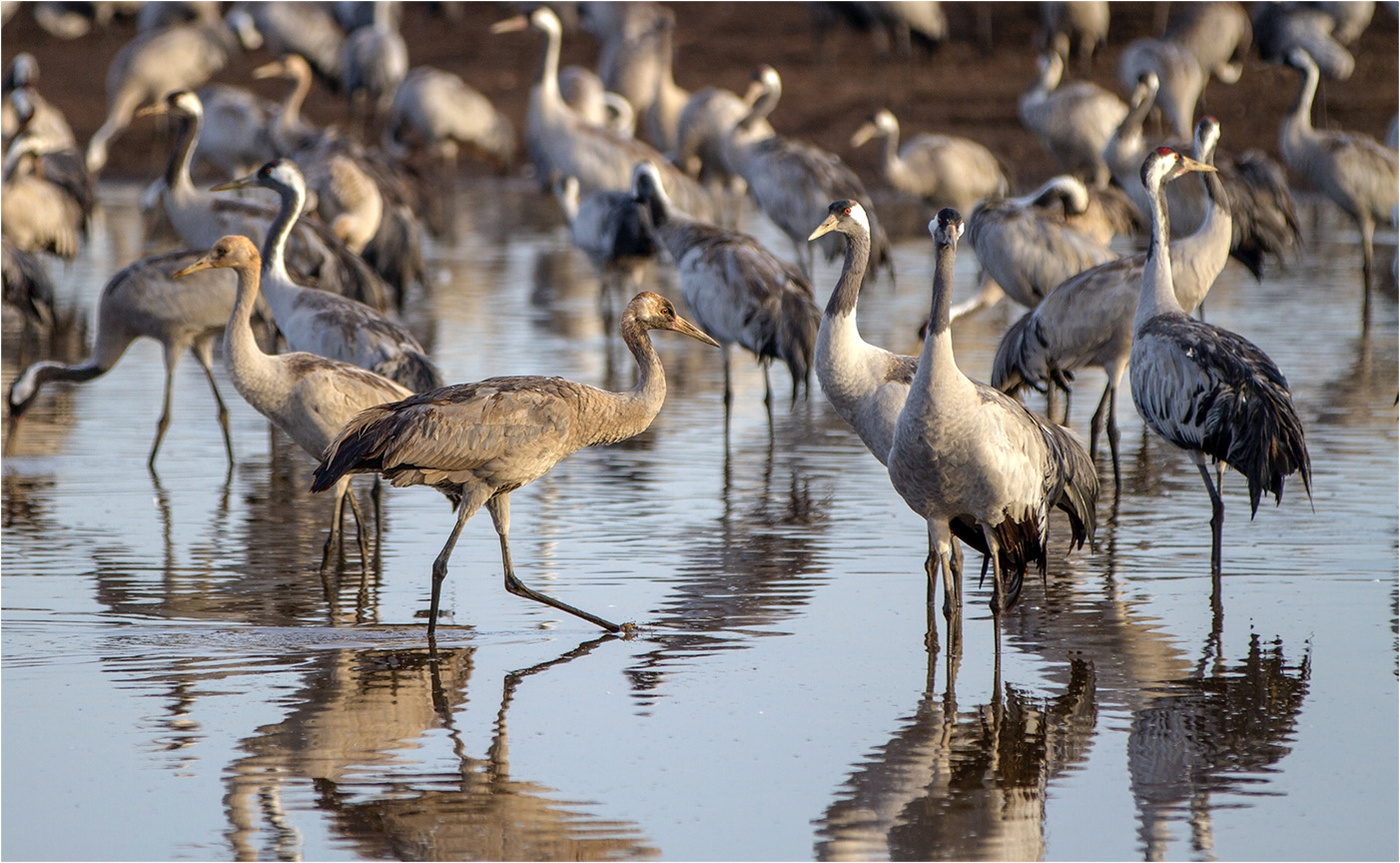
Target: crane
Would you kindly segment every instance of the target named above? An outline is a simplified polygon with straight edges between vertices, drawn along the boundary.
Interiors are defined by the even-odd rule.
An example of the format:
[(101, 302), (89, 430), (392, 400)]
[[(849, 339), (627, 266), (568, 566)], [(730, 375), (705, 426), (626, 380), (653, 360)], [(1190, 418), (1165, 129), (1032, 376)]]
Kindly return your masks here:
[(1009, 396), (964, 376), (954, 358), (949, 317), (956, 246), (964, 227), (958, 212), (944, 208), (928, 226), (936, 247), (934, 284), (928, 332), (908, 396), (896, 422), (887, 465), (891, 482), (910, 507), (926, 520), (929, 538), (944, 576), (945, 597), (953, 595), (952, 608), (959, 609), (961, 589), (948, 565), (952, 536), (980, 533), (993, 573), (992, 609), (1000, 648), (1000, 615), (1017, 600), (1026, 569), (1034, 563), (1043, 578), (1047, 564), (1049, 509), (1058, 505), (1070, 517), (1071, 545), (1081, 547), (1094, 533), (1099, 485), (1093, 462), (1068, 431), (1035, 415)]
[[(223, 338), (224, 362), (236, 389), (245, 400), (314, 457), (320, 457), (340, 429), (365, 408), (410, 396), (410, 391), (387, 378), (356, 366), (306, 352), (268, 355), (259, 347), (249, 321), (259, 292), (260, 255), (250, 239), (237, 235), (221, 238), (208, 253), (172, 274), (177, 279), (208, 269), (233, 269), (237, 276), (237, 292)], [(368, 559), (364, 527), (356, 501), (350, 493), (350, 477), (337, 482), (331, 527), (323, 549), (321, 568), (324, 572), (331, 550), (339, 536), (347, 495), (356, 524), (363, 559)]]
[(646, 430), (661, 408), (666, 394), (665, 373), (647, 331), (654, 329), (672, 330), (716, 347), (718, 343), (677, 313), (669, 300), (645, 290), (632, 298), (621, 317), (621, 337), (639, 364), (638, 384), (628, 392), (610, 392), (558, 377), (529, 376), (497, 377), (474, 383), (453, 385), (368, 409), (352, 420), (332, 441), (314, 475), (312, 491), (323, 491), (355, 472), (378, 472), (397, 486), (432, 485), (447, 496), (458, 513), (448, 539), (433, 564), (428, 636), (434, 640), (442, 585), (451, 553), (465, 524), (484, 504), (491, 513), (500, 542), (507, 591), (580, 617), (613, 633), (623, 629), (618, 625), (529, 588), (515, 575), (508, 546), (510, 493), (543, 475), (561, 459), (584, 447), (621, 442)]
[(1310, 464), (1302, 424), (1294, 408), (1285, 376), (1264, 352), (1237, 333), (1190, 318), (1178, 300), (1166, 252), (1169, 233), (1167, 205), (1162, 194), (1163, 184), (1190, 171), (1209, 172), (1214, 168), (1164, 147), (1151, 152), (1143, 164), (1142, 179), (1152, 200), (1152, 231), (1134, 319), (1130, 382), (1133, 400), (1146, 425), (1169, 443), (1187, 451), (1200, 472), (1211, 501), (1211, 570), (1218, 594), (1224, 507), (1217, 482), (1212, 481), (1205, 458), (1214, 459), (1218, 473), (1228, 464), (1247, 478), (1253, 518), (1263, 493), (1270, 492), (1280, 502), (1286, 477), (1298, 472), (1310, 499)]
[(874, 138), (883, 138), (882, 167), (886, 180), (894, 189), (922, 198), (932, 206), (950, 206), (961, 210), (973, 207), (979, 200), (993, 196), (1006, 196), (1010, 187), (998, 160), (986, 147), (970, 139), (947, 135), (923, 134), (912, 137), (900, 148), (898, 120), (891, 111), (882, 108), (854, 133), (850, 142), (852, 147), (857, 147)]
[(752, 236), (700, 221), (674, 208), (654, 166), (644, 162), (637, 167), (634, 184), (638, 198), (648, 206), (655, 236), (667, 249), (677, 269), (681, 289), (691, 314), (723, 347), (726, 407), (733, 403), (729, 346), (736, 343), (755, 354), (764, 371), (765, 403), (771, 409), (773, 398), (768, 368), (773, 359), (780, 359), (788, 365), (793, 381), (792, 399), (795, 403), (800, 383), (809, 390), (812, 359), (820, 318), (809, 281), (793, 265), (776, 257)]
[(272, 223), (267, 229), (261, 259), (261, 290), (285, 339), (292, 350), (308, 352), (350, 363), (383, 375), (416, 393), (443, 385), (440, 374), (416, 338), (407, 329), (371, 307), (344, 296), (301, 286), (290, 276), (285, 259), (285, 246), (306, 201), (306, 185), (294, 161), (279, 159), (267, 163), (247, 177), (214, 187), (214, 192), (258, 186), (278, 193), (281, 204)]
[(1109, 182), (1110, 172), (1103, 158), (1104, 148), (1113, 132), (1127, 113), (1128, 107), (1119, 97), (1096, 84), (1084, 80), (1062, 85), (1065, 61), (1056, 50), (1049, 50), (1040, 57), (1040, 76), (1033, 88), (1021, 96), (1018, 105), (1020, 118), (1025, 126), (1039, 136), (1048, 149), (1067, 170), (1085, 175), (1095, 188), (1103, 188)]
[(1300, 89), (1292, 111), (1284, 118), (1279, 144), (1285, 161), (1295, 171), (1304, 176), (1348, 215), (1361, 233), (1363, 298), (1363, 328), (1369, 324), (1371, 313), (1371, 286), (1373, 270), (1373, 237), (1376, 223), (1394, 223), (1396, 206), (1400, 201), (1400, 171), (1397, 166), (1397, 153), (1364, 134), (1313, 129), (1310, 112), (1319, 80), (1319, 68), (1307, 51), (1297, 47), (1288, 54), (1288, 63), (1303, 74)]
[(138, 260), (119, 271), (104, 285), (98, 301), (95, 332), (87, 360), (73, 366), (54, 361), (40, 361), (29, 366), (16, 377), (7, 394), (8, 415), (7, 452), (15, 446), (17, 425), (47, 383), (56, 381), (82, 383), (104, 375), (114, 367), (134, 340), (144, 337), (160, 342), (166, 372), (162, 411), (147, 462), (151, 470), (170, 422), (174, 374), (186, 349), (205, 373), (218, 410), (218, 418), (230, 467), (234, 464), (227, 412), (211, 370), (213, 342), (222, 334), (235, 300), (234, 286), (219, 274), (208, 274), (177, 283), (171, 274), (195, 260), (200, 253), (188, 250), (161, 254)]
[[(996, 351), (991, 378), (992, 385), (1010, 394), (1027, 385), (1038, 388), (1058, 387), (1066, 391), (1076, 369), (1088, 366), (1102, 367), (1107, 375), (1105, 389), (1091, 422), (1090, 455), (1097, 456), (1098, 435), (1106, 427), (1116, 491), (1122, 487), (1118, 451), (1117, 394), (1131, 351), (1132, 317), (1146, 256), (1141, 254), (1114, 260), (1085, 271), (1056, 287), (1039, 305), (1009, 327)], [(1194, 308), (1201, 303), (1228, 260), (1233, 225), (1228, 199), (1215, 171), (1205, 174), (1210, 209), (1198, 232), (1172, 243), (1170, 258), (1181, 307)], [(1212, 159), (1220, 128), (1218, 122), (1207, 116), (1197, 126), (1195, 141), (1197, 155), (1206, 163)]]

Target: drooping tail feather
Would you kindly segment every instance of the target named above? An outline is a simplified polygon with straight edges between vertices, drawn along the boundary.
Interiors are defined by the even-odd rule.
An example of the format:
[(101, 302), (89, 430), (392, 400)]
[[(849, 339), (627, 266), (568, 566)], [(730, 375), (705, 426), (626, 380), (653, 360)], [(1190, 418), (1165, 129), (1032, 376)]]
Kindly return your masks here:
[(796, 400), (799, 381), (803, 387), (804, 395), (810, 396), (810, 379), (821, 314), (816, 305), (810, 289), (804, 284), (789, 280), (785, 285), (781, 298), (781, 316), (779, 321), (777, 350), (779, 355), (789, 368), (793, 382), (793, 400)]
[(990, 380), (992, 386), (1010, 395), (1015, 395), (1023, 387), (1028, 386), (1040, 392), (1046, 392), (1045, 380), (1049, 377), (1043, 361), (1044, 341), (1040, 336), (1033, 312), (1028, 312), (1009, 327), (998, 346), (994, 359)]

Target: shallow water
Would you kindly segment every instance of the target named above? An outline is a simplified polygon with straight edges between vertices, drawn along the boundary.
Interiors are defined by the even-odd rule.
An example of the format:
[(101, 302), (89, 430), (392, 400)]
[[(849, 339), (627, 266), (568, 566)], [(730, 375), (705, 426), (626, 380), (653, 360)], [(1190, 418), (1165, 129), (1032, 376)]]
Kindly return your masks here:
[[(230, 407), (237, 465), (229, 472), (204, 375), (188, 360), (177, 371), (173, 421), (153, 476), (144, 468), (162, 392), (160, 348), (142, 341), (104, 378), (44, 393), (3, 467), (3, 857), (14, 859), (250, 858), (1087, 859), (1395, 859), (1397, 846), (1397, 318), (1393, 287), (1380, 292), (1369, 338), (1360, 338), (1357, 238), (1331, 211), (1307, 212), (1308, 246), (1293, 265), (1258, 284), (1231, 263), (1206, 302), (1209, 319), (1254, 339), (1289, 376), (1315, 467), (1312, 505), (1295, 480), (1251, 522), (1241, 478), (1228, 479), (1221, 611), (1210, 606), (1208, 502), (1190, 460), (1144, 433), (1127, 398), (1122, 406), (1124, 493), (1116, 513), (1102, 500), (1097, 548), (1053, 561), (1045, 588), (1033, 583), (1006, 619), (1000, 668), (994, 662), (987, 589), (969, 580), (961, 656), (926, 650), (923, 525), (820, 395), (789, 408), (786, 372), (772, 375), (778, 399), (769, 428), (759, 370), (736, 356), (736, 403), (726, 437), (719, 355), (691, 340), (657, 334), (671, 391), (651, 431), (621, 446), (580, 452), (513, 496), (512, 557), (526, 583), (643, 631), (625, 641), (502, 590), (498, 544), (486, 516), (470, 522), (452, 558), (436, 655), (423, 637), (431, 565), (452, 523), (442, 497), (422, 488), (387, 492), (380, 555), (363, 575), (353, 541), (338, 574), (324, 585), (316, 571), (329, 502), (306, 492), (313, 462), (240, 400), (221, 367), (215, 377)], [(600, 315), (597, 277), (570, 245), (551, 202), (514, 181), (482, 183), (455, 198), (453, 234), (430, 248), (436, 290), (410, 314), (450, 381), (544, 372), (619, 388), (630, 385), (632, 361)], [(113, 186), (84, 257), (53, 269), (60, 303), (90, 310), (106, 276), (143, 252), (135, 189)], [(896, 245), (901, 284), (867, 286), (860, 325), (870, 341), (911, 352), (928, 303), (929, 241), (915, 232)], [(956, 325), (961, 367), (985, 379), (999, 334), (1018, 312), (1004, 305)], [(1071, 424), (1084, 434), (1103, 376), (1082, 374)], [(6, 323), (4, 384), (28, 344)], [(970, 293), (976, 264), (968, 250), (958, 259), (959, 297)], [(824, 303), (840, 262), (819, 267), (817, 294)], [(782, 255), (790, 249), (765, 222), (748, 225)], [(647, 285), (680, 296), (664, 267)]]

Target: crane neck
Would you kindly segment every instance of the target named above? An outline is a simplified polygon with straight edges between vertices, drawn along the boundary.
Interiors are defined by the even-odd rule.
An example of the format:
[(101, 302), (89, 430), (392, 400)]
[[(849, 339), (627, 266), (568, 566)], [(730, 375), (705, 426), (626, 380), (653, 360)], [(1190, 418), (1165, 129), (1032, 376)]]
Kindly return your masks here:
[(258, 345), (254, 336), (250, 319), (255, 307), (260, 288), (260, 276), (258, 268), (248, 263), (235, 267), (237, 286), (234, 305), (224, 334), (223, 347), (226, 362), (230, 369), (246, 369), (260, 358), (266, 356)]
[(289, 130), (295, 127), (300, 121), (300, 112), (306, 97), (309, 93), (312, 81), (309, 68), (298, 64), (291, 70), (292, 78), (292, 84), (283, 102), (280, 117), (280, 123), (283, 128)]
[(197, 194), (191, 175), (194, 153), (202, 127), (202, 117), (198, 114), (180, 114), (178, 126), (177, 136), (165, 174), (165, 183), (169, 190), (185, 195), (193, 195)]
[(1148, 190), (1150, 204), (1151, 230), (1141, 289), (1134, 319), (1134, 333), (1138, 332), (1150, 320), (1160, 315), (1169, 313), (1184, 314), (1174, 290), (1169, 251), (1170, 228), (1167, 204), (1160, 180), (1154, 179)]
[(546, 37), (546, 43), (541, 65), (540, 76), (538, 84), (542, 95), (546, 97), (548, 101), (560, 104), (564, 103), (560, 91), (558, 77), (562, 41), (561, 34), (555, 29), (544, 30)]
[(1319, 70), (1315, 64), (1309, 64), (1302, 70), (1302, 79), (1299, 92), (1289, 117), (1288, 126), (1304, 132), (1312, 130), (1311, 112), (1316, 92), (1319, 82)]
[(868, 231), (858, 229), (846, 233), (845, 256), (841, 274), (825, 309), (825, 315), (830, 318), (854, 316), (871, 250), (871, 239)]
[(589, 441), (589, 445), (613, 443), (628, 439), (645, 430), (658, 413), (664, 401), (667, 389), (664, 370), (646, 327), (632, 313), (624, 313), (621, 325), (622, 338), (638, 364), (638, 381), (630, 391), (623, 393), (612, 393), (613, 399), (612, 415), (608, 422), (598, 425), (595, 438)]
[(898, 165), (901, 161), (898, 149), (899, 139), (899, 131), (897, 127), (893, 129), (881, 130), (879, 134), (882, 138), (882, 161), (884, 170), (888, 172), (893, 167)]
[(288, 279), (285, 260), (286, 245), (296, 221), (305, 205), (306, 195), (305, 189), (292, 184), (279, 184), (272, 187), (278, 194), (280, 201), (279, 209), (268, 229), (261, 252), (263, 260), (262, 268), (284, 279)]
[[(955, 246), (935, 244), (935, 267), (929, 323), (910, 396), (912, 402), (915, 391), (930, 399), (936, 392), (949, 394), (948, 381), (958, 378), (965, 380), (957, 366), (953, 351), (950, 321), (950, 312), (955, 252)], [(927, 407), (929, 402), (919, 402)]]

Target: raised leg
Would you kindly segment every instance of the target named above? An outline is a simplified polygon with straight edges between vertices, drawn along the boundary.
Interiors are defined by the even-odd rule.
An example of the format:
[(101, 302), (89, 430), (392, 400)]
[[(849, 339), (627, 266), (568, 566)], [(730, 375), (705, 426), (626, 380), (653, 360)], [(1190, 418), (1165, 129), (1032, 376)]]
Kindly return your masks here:
[(1212, 578), (1218, 580), (1222, 571), (1222, 532), (1224, 513), (1223, 501), (1206, 465), (1203, 456), (1196, 453), (1195, 460), (1210, 497), (1212, 508), (1212, 514), (1210, 522), (1212, 535), (1211, 570)]
[(509, 500), (508, 493), (502, 493), (490, 499), (486, 504), (492, 516), (499, 537), (503, 561), (505, 584), (507, 591), (515, 595), (530, 599), (582, 618), (612, 633), (621, 632), (621, 627), (604, 619), (529, 588), (515, 576), (508, 546), (509, 518)]

